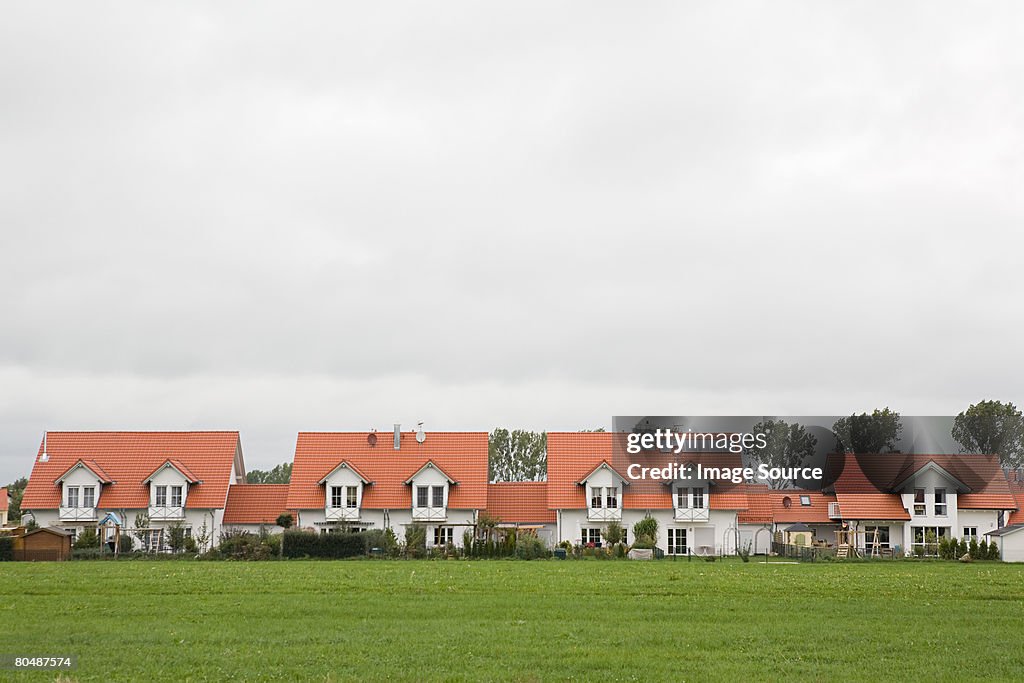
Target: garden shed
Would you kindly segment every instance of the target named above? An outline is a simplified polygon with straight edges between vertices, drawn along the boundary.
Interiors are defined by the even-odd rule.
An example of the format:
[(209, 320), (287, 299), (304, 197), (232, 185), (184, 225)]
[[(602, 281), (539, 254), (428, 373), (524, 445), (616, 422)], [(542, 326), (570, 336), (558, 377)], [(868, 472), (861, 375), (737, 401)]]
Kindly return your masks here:
[(797, 523), (790, 526), (785, 529), (785, 542), (790, 545), (804, 546), (807, 547), (811, 546), (813, 537), (813, 530), (808, 526), (802, 523)]
[(986, 533), (989, 538), (990, 542), (997, 542), (1000, 549), (1000, 559), (1006, 562), (1024, 562), (1024, 524), (1015, 524), (1010, 526), (1005, 527)]
[(14, 559), (21, 561), (58, 561), (70, 559), (72, 543), (71, 533), (57, 527), (44, 527), (30, 531), (14, 539)]

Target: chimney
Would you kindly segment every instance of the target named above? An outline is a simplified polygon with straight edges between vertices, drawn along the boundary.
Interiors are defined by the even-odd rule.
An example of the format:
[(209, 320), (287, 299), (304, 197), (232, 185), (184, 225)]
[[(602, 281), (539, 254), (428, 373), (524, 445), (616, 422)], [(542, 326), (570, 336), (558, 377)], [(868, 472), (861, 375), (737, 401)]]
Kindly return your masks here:
[(394, 423), (394, 450), (400, 450), (400, 435), (401, 437), (400, 428), (400, 423)]

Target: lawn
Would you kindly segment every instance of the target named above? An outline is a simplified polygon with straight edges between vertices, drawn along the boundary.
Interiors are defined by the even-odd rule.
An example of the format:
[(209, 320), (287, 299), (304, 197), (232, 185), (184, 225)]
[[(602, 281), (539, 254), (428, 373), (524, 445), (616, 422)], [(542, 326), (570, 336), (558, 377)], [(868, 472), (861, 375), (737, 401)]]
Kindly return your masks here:
[[(880, 679), (1020, 679), (1024, 674), (1024, 566), (978, 563), (890, 561), (843, 564), (745, 564), (735, 560), (723, 562), (536, 561), (300, 561), (249, 563), (172, 561), (13, 563), (0, 564), (3, 621), (8, 635), (0, 652), (11, 654), (75, 654), (80, 658), (71, 680), (477, 680), (537, 680)], [(1, 672), (17, 680), (53, 680), (54, 674)]]

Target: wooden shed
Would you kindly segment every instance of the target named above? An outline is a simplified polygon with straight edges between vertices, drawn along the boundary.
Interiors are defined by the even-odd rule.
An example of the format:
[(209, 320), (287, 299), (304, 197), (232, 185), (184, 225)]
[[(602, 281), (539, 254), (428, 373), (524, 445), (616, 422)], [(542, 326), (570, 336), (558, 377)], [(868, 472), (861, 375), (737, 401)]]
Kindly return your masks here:
[(13, 556), (16, 561), (60, 561), (70, 559), (71, 555), (72, 540), (71, 533), (57, 527), (43, 527), (28, 532), (21, 536), (15, 537), (13, 543)]

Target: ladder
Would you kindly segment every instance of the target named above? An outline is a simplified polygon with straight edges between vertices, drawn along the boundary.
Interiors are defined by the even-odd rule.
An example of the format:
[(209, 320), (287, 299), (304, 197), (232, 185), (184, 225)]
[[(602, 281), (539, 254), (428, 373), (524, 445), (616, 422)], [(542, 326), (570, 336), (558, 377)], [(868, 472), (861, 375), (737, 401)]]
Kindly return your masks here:
[(839, 544), (836, 554), (836, 559), (847, 559), (849, 556), (850, 547), (849, 543)]

